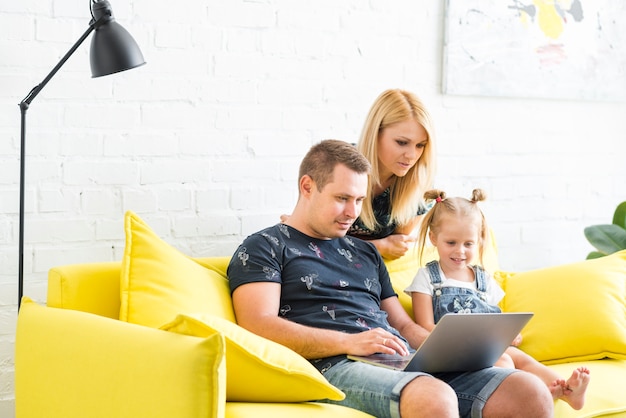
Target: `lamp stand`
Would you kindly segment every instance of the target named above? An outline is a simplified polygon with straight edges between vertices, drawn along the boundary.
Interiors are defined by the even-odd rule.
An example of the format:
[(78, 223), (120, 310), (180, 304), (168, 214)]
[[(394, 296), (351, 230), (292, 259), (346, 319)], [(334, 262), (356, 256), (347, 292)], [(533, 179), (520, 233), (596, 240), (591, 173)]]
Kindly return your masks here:
[[(20, 197), (19, 220), (19, 245), (18, 280), (18, 311), (20, 307), (23, 294), (24, 272), (24, 227), (25, 175), (26, 121), (26, 113), (32, 101), (41, 91), (69, 58), (92, 32), (102, 26), (107, 25), (106, 33), (98, 42), (92, 42), (91, 63), (93, 78), (133, 68), (145, 64), (142, 54), (132, 37), (119, 25), (114, 20), (110, 5), (108, 0), (90, 0), (92, 18), (87, 29), (44, 79), (41, 83), (35, 86), (19, 104), (21, 115), (20, 162)], [(94, 54), (94, 43), (100, 48), (105, 49), (109, 43), (113, 45), (111, 50)]]
[(18, 276), (18, 310), (20, 307), (23, 294), (24, 242), (24, 212), (25, 190), (25, 146), (26, 142), (25, 137), (26, 133), (26, 113), (32, 101), (78, 48), (97, 26), (97, 23), (92, 20), (88, 28), (45, 78), (41, 83), (34, 87), (24, 99), (19, 104), (21, 115), (20, 165), (20, 197), (19, 220), (19, 253)]

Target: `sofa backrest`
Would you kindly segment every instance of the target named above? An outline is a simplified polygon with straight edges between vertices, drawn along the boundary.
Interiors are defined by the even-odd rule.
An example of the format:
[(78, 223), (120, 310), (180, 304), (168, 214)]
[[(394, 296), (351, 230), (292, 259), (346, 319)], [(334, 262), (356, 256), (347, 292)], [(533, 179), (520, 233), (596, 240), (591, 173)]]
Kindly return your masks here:
[[(120, 284), (121, 262), (103, 262), (68, 265), (55, 267), (50, 270), (48, 276), (48, 285), (47, 306), (88, 312), (115, 319), (119, 319), (120, 307)], [(419, 267), (437, 256), (433, 247), (428, 246), (423, 254), (424, 258), (420, 264), (417, 246), (413, 246), (403, 257), (396, 260), (385, 260), (394, 287), (405, 310), (412, 316), (411, 299), (403, 291), (411, 282)], [(226, 273), (230, 257), (214, 257), (192, 258), (199, 264), (218, 273), (226, 278)], [(485, 267), (492, 272), (497, 268), (497, 252), (494, 238), (486, 249)]]

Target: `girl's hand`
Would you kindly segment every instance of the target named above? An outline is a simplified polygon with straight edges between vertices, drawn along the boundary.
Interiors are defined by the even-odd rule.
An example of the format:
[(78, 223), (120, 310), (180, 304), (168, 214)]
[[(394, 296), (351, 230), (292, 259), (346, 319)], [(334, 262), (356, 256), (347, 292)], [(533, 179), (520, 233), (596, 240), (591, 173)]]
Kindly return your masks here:
[(518, 334), (512, 342), (511, 345), (517, 347), (521, 344), (522, 340), (522, 335), (520, 334)]

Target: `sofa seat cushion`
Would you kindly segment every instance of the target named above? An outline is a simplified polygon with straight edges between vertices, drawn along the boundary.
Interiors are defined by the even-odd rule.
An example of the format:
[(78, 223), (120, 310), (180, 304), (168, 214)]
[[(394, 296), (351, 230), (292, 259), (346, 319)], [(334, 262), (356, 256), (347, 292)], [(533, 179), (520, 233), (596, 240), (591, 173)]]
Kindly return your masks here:
[(301, 356), (284, 346), (259, 336), (229, 321), (208, 314), (178, 315), (175, 320), (165, 325), (161, 329), (182, 334), (205, 338), (216, 333), (224, 335), (226, 342), (226, 396), (229, 401), (265, 402), (297, 402), (324, 399), (343, 400), (345, 395), (326, 380), (320, 372)]
[(303, 403), (257, 403), (227, 402), (225, 418), (247, 418), (251, 417), (260, 418), (292, 418), (296, 417), (317, 418), (373, 418), (373, 416), (357, 410), (333, 404), (313, 402)]
[(514, 274), (499, 274), (506, 294), (502, 302), (503, 311), (530, 311), (536, 314), (522, 331), (523, 339), (520, 348), (538, 360), (549, 364), (576, 361), (600, 359), (606, 357), (626, 360), (626, 250), (601, 258)]
[(199, 263), (182, 253), (159, 238), (145, 222), (129, 210), (125, 216), (125, 248), (122, 262), (120, 283), (121, 303), (119, 319), (124, 321), (156, 328), (170, 321), (179, 313), (193, 313), (206, 312), (233, 321), (235, 320), (227, 279), (222, 274)]
[(591, 380), (587, 389), (585, 406), (579, 411), (573, 410), (565, 401), (556, 401), (555, 406), (554, 416), (560, 418), (611, 416), (618, 413), (622, 417), (626, 416), (626, 398), (624, 394), (623, 382), (626, 377), (626, 360), (605, 359), (601, 360), (555, 364), (548, 366), (567, 380), (575, 368), (582, 366), (589, 367), (591, 374)]

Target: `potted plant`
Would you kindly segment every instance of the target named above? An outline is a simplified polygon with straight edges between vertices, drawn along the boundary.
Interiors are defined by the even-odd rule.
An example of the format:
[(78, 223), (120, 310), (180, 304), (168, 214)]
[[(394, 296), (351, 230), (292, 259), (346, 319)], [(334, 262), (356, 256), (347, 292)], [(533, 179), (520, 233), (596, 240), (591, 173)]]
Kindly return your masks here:
[(584, 230), (585, 238), (595, 247), (597, 251), (593, 251), (588, 254), (587, 259), (592, 259), (602, 257), (624, 249), (626, 249), (626, 200), (618, 205), (615, 211), (612, 224), (604, 224), (588, 226)]

